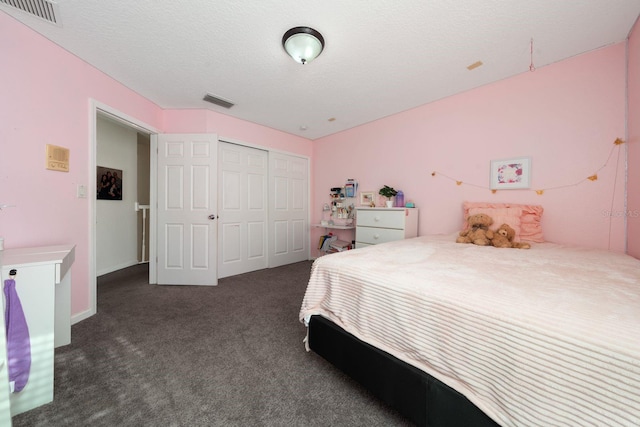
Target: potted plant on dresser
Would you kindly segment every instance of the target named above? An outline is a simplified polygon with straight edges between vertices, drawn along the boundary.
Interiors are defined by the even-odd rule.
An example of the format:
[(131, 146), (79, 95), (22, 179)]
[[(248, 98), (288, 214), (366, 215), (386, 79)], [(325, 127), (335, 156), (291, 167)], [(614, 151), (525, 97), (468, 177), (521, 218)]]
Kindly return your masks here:
[(388, 199), (386, 202), (386, 206), (389, 207), (393, 207), (393, 202), (392, 197), (396, 196), (397, 192), (398, 191), (393, 188), (386, 185), (385, 185), (379, 190), (379, 194)]

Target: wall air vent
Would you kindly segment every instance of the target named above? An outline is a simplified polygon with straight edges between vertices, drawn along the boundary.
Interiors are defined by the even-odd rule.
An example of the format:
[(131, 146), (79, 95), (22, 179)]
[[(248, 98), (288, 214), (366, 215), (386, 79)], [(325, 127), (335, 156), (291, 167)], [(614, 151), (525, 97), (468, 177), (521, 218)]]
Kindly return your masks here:
[(234, 106), (234, 103), (215, 96), (210, 94), (206, 94), (203, 99), (203, 100), (214, 104), (228, 109)]
[(46, 0), (0, 0), (0, 4), (4, 4), (15, 8), (51, 23), (61, 26), (58, 16), (58, 5), (52, 1)]

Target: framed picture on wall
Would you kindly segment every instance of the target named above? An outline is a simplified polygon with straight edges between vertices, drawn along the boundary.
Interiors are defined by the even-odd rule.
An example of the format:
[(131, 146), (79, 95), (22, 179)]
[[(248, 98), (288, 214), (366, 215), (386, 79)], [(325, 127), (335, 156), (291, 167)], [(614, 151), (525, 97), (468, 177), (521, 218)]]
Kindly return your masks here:
[(531, 180), (531, 159), (527, 157), (498, 160), (492, 160), (490, 167), (490, 188), (495, 190), (516, 189), (527, 189), (531, 187), (530, 178)]
[(360, 205), (363, 206), (371, 206), (373, 202), (374, 204), (374, 199), (375, 193), (373, 192), (368, 191), (364, 191), (360, 193)]
[(122, 192), (123, 174), (122, 170), (107, 167), (97, 166), (97, 200), (122, 200)]

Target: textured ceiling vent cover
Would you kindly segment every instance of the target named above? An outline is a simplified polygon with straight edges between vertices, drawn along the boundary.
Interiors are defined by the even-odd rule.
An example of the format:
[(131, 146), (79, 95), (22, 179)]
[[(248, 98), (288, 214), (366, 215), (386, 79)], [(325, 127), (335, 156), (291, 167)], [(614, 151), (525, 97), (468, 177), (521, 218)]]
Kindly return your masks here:
[(58, 22), (58, 5), (52, 1), (46, 0), (0, 0), (0, 3), (8, 5), (42, 19), (48, 22), (61, 26), (61, 23)]
[[(228, 109), (235, 105), (234, 104), (234, 103), (215, 96), (210, 94), (206, 94), (203, 99), (203, 100)], [(0, 1), (4, 1), (5, 0), (0, 0)]]

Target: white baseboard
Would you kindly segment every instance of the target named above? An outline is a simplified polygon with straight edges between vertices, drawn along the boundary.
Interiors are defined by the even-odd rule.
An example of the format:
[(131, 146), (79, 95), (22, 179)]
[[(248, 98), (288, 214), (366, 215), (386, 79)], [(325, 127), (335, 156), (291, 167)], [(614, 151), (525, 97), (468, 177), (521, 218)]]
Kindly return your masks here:
[(137, 259), (132, 261), (128, 261), (128, 262), (113, 266), (106, 267), (96, 272), (97, 276), (97, 277), (120, 270), (126, 268), (139, 264), (138, 263)]
[(87, 319), (97, 313), (94, 310), (90, 309), (86, 310), (86, 311), (72, 315), (71, 319), (71, 323), (72, 325), (80, 322)]

